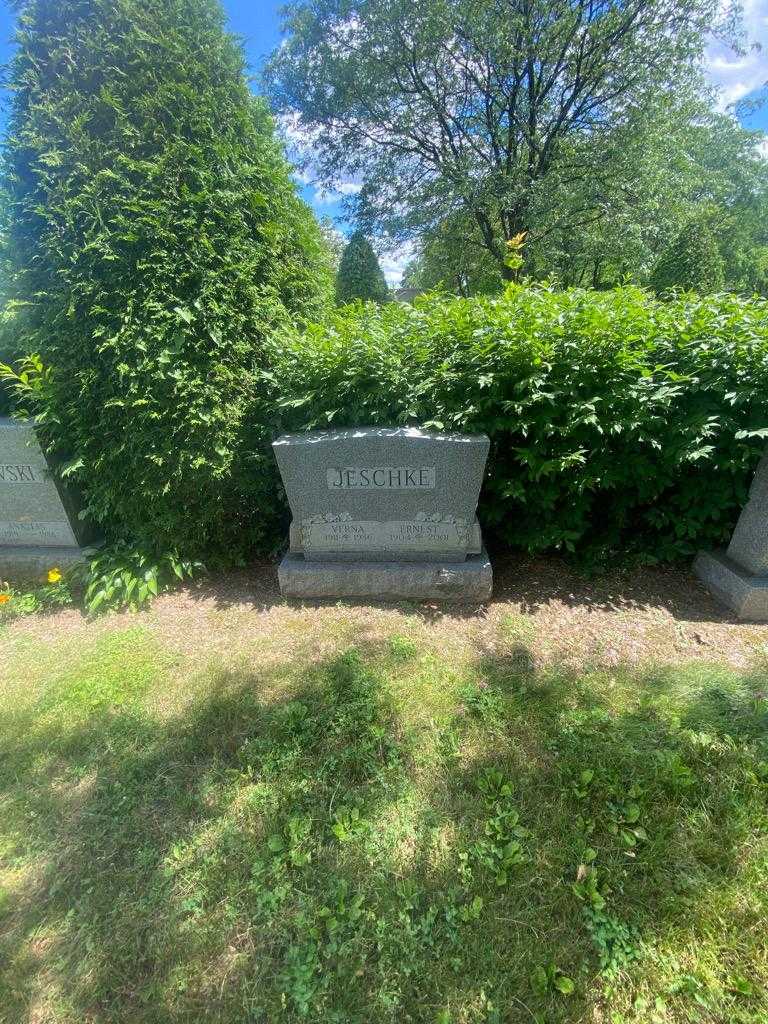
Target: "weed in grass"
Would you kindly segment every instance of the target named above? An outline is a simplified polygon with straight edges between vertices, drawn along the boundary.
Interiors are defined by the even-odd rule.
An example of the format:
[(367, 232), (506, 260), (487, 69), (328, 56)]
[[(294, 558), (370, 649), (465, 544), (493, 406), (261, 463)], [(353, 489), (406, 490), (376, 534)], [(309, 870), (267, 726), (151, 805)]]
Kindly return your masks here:
[(487, 724), (500, 721), (504, 707), (503, 695), (496, 687), (492, 687), (486, 680), (482, 679), (467, 683), (461, 687), (458, 694), (461, 701), (461, 710)]
[(406, 636), (398, 635), (393, 635), (389, 641), (390, 652), (396, 659), (404, 661), (410, 660), (416, 656), (418, 652), (418, 647), (414, 640)]
[(496, 886), (507, 885), (512, 869), (525, 861), (522, 842), (530, 833), (520, 823), (520, 816), (512, 803), (512, 787), (500, 772), (493, 768), (485, 768), (478, 778), (477, 787), (484, 799), (488, 816), (483, 827), (484, 837), (470, 846), (470, 853), (478, 863), (490, 871), (494, 877)]
[(539, 965), (531, 975), (531, 984), (533, 988), (540, 996), (545, 997), (552, 992), (557, 992), (568, 997), (574, 993), (575, 987), (573, 980), (563, 973), (555, 964), (551, 962), (544, 966)]

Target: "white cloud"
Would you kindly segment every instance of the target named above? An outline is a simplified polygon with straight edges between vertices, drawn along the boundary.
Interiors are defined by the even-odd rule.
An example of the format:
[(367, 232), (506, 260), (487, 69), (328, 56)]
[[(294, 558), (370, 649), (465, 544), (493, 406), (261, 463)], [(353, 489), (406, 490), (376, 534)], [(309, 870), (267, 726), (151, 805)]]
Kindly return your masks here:
[(359, 183), (350, 181), (343, 181), (334, 183), (332, 187), (318, 186), (313, 186), (314, 190), (313, 202), (317, 205), (322, 206), (332, 205), (349, 196), (358, 194), (363, 186)]
[(320, 129), (311, 129), (307, 127), (298, 111), (281, 114), (278, 118), (277, 122), (290, 148), (295, 146), (299, 150), (303, 150), (310, 146), (320, 133)]
[(335, 181), (329, 185), (320, 185), (317, 181), (317, 167), (313, 166), (312, 155), (313, 146), (321, 130), (307, 128), (298, 112), (293, 112), (280, 116), (278, 123), (286, 143), (287, 155), (296, 165), (293, 171), (294, 178), (301, 184), (310, 187), (312, 191), (311, 203), (315, 208), (331, 206), (339, 202), (345, 197), (358, 194), (362, 188), (362, 183), (352, 180)]
[(751, 48), (744, 54), (737, 53), (719, 41), (713, 41), (707, 49), (705, 57), (705, 68), (712, 82), (719, 88), (721, 105), (724, 108), (740, 100), (766, 83), (768, 79), (768, 0), (743, 0), (744, 22), (748, 46), (757, 43), (759, 48)]
[(350, 181), (348, 182), (342, 182), (335, 185), (333, 190), (342, 195), (351, 195), (358, 194), (362, 188), (362, 184), (357, 182)]
[(413, 243), (407, 242), (401, 246), (379, 257), (380, 265), (389, 286), (396, 289), (400, 285), (405, 267), (414, 255), (415, 249)]

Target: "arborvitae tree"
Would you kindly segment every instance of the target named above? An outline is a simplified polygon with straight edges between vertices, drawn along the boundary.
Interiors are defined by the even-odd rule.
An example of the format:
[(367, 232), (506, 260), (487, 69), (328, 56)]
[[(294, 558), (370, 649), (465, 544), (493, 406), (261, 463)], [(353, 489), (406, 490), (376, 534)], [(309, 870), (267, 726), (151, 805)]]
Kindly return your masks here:
[[(12, 323), (13, 313), (8, 298), (8, 291), (10, 274), (7, 227), (8, 205), (8, 194), (2, 183), (4, 179), (2, 157), (0, 154), (0, 362), (8, 362), (19, 355)], [(4, 389), (0, 388), (0, 415), (8, 415), (12, 410), (11, 395)]]
[(323, 240), (308, 208), (298, 200), (268, 112), (248, 90), (241, 47), (225, 31), (220, 0), (30, 0), (22, 6), (12, 78), (15, 100), (6, 152), (10, 198), (10, 238), (14, 296), (28, 304), (17, 326), (22, 351), (38, 351), (54, 373), (43, 408), (46, 440), (85, 493), (88, 511), (110, 536), (192, 551), (229, 553), (257, 540), (274, 498), (259, 478), (259, 436), (245, 437), (246, 422), (259, 398), (258, 372), (268, 339), (281, 324), (314, 315), (332, 295), (332, 277)]
[(344, 304), (358, 299), (385, 302), (389, 296), (388, 287), (376, 255), (370, 243), (361, 231), (355, 231), (351, 237), (342, 254), (337, 275), (336, 288), (337, 303)]
[(680, 233), (662, 254), (651, 276), (650, 285), (658, 294), (674, 287), (706, 294), (721, 290), (724, 286), (724, 265), (714, 236), (704, 220), (696, 219), (687, 224)]

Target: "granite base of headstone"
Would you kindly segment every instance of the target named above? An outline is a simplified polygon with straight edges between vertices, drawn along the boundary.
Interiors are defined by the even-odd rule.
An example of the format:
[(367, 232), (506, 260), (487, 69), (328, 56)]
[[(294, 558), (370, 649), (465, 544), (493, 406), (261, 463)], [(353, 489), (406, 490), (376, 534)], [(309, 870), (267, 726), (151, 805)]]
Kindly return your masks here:
[(57, 478), (45, 459), (31, 423), (0, 417), (0, 580), (21, 576), (38, 576), (53, 567), (64, 569), (87, 560), (94, 550), (92, 530), (78, 518), (76, 497)]
[(283, 435), (272, 443), (292, 513), (289, 549), (278, 570), (281, 593), (292, 598), (363, 598), (383, 600), (430, 600), (475, 603), (487, 601), (492, 593), (492, 568), (482, 543), (476, 512), (489, 446), (487, 436), (430, 433), (412, 428), (359, 428)]
[(699, 554), (694, 563), (694, 571), (715, 597), (735, 613), (736, 617), (745, 621), (768, 622), (768, 451), (760, 462), (750, 490), (749, 499), (739, 518), (727, 550)]

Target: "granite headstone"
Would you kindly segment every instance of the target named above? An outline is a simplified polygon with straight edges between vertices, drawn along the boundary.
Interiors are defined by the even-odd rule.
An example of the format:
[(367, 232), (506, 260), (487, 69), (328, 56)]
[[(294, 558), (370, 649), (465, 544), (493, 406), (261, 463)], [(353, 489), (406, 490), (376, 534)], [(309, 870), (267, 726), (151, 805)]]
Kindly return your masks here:
[(761, 459), (750, 490), (748, 502), (742, 511), (726, 551), (700, 553), (694, 563), (694, 571), (716, 597), (731, 609), (740, 620), (768, 622), (768, 451)]
[(439, 599), (470, 602), (489, 599), (493, 574), (483, 546), (476, 511), (489, 445), (487, 436), (431, 433), (416, 429), (387, 427), (321, 431), (283, 435), (272, 443), (293, 517), (290, 532), (290, 548), (278, 571), (283, 594), (298, 597), (377, 597), (387, 599)]
[(64, 567), (83, 560), (90, 552), (83, 545), (93, 538), (89, 529), (78, 517), (76, 500), (51, 471), (31, 424), (6, 418), (0, 418), (0, 579), (19, 573), (38, 573), (54, 566)]

